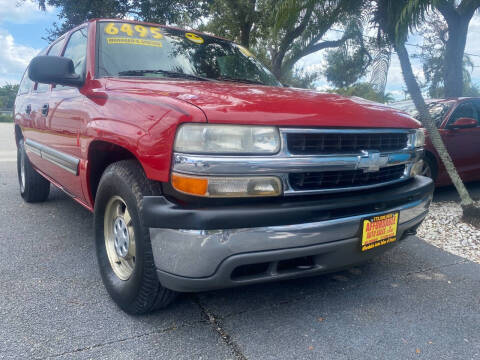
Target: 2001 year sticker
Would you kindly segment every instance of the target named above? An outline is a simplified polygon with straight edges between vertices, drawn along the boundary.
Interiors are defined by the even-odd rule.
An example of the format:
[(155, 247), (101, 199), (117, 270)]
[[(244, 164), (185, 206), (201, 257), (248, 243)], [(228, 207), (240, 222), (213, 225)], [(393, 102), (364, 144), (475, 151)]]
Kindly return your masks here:
[(204, 39), (200, 36), (196, 34), (192, 33), (185, 33), (185, 37), (189, 40), (197, 44), (202, 44), (204, 43)]

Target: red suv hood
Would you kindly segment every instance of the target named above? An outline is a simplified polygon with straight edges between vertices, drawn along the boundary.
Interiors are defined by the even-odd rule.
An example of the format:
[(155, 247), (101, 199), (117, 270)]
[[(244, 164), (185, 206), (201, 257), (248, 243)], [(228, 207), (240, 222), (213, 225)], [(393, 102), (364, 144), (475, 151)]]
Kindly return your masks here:
[(128, 79), (108, 79), (106, 86), (107, 91), (130, 93), (152, 97), (169, 97), (184, 101), (199, 107), (205, 114), (209, 123), (230, 123), (260, 125), (295, 126), (308, 127), (390, 128), (420, 128), (420, 123), (405, 113), (387, 106), (357, 98), (348, 98), (332, 94), (322, 93), (309, 90), (212, 81), (213, 82), (158, 80)]

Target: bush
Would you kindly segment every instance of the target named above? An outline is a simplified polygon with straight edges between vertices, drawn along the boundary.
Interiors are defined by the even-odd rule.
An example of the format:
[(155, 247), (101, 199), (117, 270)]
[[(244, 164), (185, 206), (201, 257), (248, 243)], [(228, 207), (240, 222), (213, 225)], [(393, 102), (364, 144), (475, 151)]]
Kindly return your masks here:
[(13, 122), (13, 117), (10, 115), (0, 115), (0, 123), (4, 123)]

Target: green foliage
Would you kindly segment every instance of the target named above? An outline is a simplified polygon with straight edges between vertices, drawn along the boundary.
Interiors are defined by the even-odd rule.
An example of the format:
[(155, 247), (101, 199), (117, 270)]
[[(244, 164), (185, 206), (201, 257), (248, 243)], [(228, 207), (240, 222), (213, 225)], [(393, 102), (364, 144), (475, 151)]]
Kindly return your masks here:
[[(446, 46), (448, 35), (448, 26), (444, 19), (436, 12), (432, 12), (429, 18), (425, 20), (424, 24), (419, 27), (419, 32), (423, 38), (423, 42), (421, 46), (421, 54), (412, 56), (422, 61), (423, 72), (425, 76), (425, 82), (422, 86), (427, 89), (428, 93), (431, 98), (446, 98), (444, 81), (446, 61)], [(464, 55), (463, 60), (463, 96), (478, 96), (479, 91), (477, 87), (472, 84), (471, 73), (473, 70), (473, 63), (471, 59), (468, 55)]]
[(15, 85), (7, 84), (5, 85), (0, 87), (0, 110), (9, 110), (13, 109), (16, 96), (18, 91), (19, 85)]
[(284, 77), (283, 83), (289, 86), (297, 88), (315, 89), (315, 83), (318, 79), (321, 74), (317, 71), (307, 72), (302, 68), (296, 68), (287, 73)]
[(391, 94), (387, 93), (388, 94), (382, 94), (375, 90), (371, 84), (365, 83), (358, 83), (348, 87), (339, 88), (331, 90), (329, 92), (339, 94), (345, 96), (352, 96), (364, 98), (364, 99), (381, 103), (386, 103), (390, 102), (394, 100)]
[(234, 0), (215, 0), (210, 2), (208, 7), (209, 19), (208, 23), (200, 27), (201, 30), (213, 33), (220, 36), (233, 40), (248, 48), (257, 44), (258, 38), (262, 36), (262, 30), (260, 24), (264, 24), (264, 19), (261, 11), (269, 7), (272, 11), (272, 5), (269, 1), (247, 0), (242, 1)]
[(74, 27), (92, 18), (129, 18), (166, 24), (171, 23), (183, 24), (190, 23), (205, 14), (206, 6), (206, 1), (184, 0), (91, 0), (87, 1), (71, 0), (33, 0), (38, 3), (40, 8), (44, 10), (46, 5), (57, 7), (60, 11), (58, 16), (61, 23), (55, 23), (53, 27), (49, 30), (48, 40), (52, 41), (62, 34)]
[(8, 123), (13, 122), (13, 116), (5, 115), (0, 115), (0, 123)]
[[(358, 39), (362, 30), (356, 17), (362, 5), (362, 1), (354, 0), (212, 0), (210, 6), (210, 15), (207, 22), (202, 29), (238, 42), (252, 50), (260, 60), (267, 64), (278, 78), (285, 82), (291, 77), (294, 66), (302, 58), (308, 55), (324, 49), (334, 48), (343, 44), (349, 39)], [(322, 41), (323, 37), (334, 25), (343, 26), (347, 30), (342, 38), (335, 41)]]
[(328, 51), (326, 58), (327, 66), (324, 73), (329, 83), (338, 88), (348, 87), (352, 85), (365, 75), (367, 68), (370, 63), (370, 57), (366, 49), (362, 47), (355, 49), (352, 54), (345, 45), (334, 50)]
[[(437, 11), (441, 14), (447, 25), (445, 34), (449, 34), (445, 41), (444, 64), (442, 65), (444, 73), (445, 93), (445, 97), (461, 97), (465, 85), (464, 72), (464, 56), (465, 46), (469, 24), (474, 14), (480, 7), (480, 0), (399, 0), (396, 5), (399, 11), (395, 23), (395, 33), (394, 40), (398, 42), (405, 42), (408, 35), (408, 31), (419, 28)], [(391, 3), (393, 1), (378, 1), (376, 2)]]
[[(274, 9), (272, 26), (273, 34), (272, 42), (269, 46), (273, 72), (280, 78), (291, 70), (298, 60), (308, 55), (324, 49), (335, 48), (344, 44), (347, 40), (352, 39), (360, 40), (363, 31), (361, 18), (363, 1), (353, 0), (278, 0)], [(345, 32), (341, 39), (332, 41), (322, 40), (326, 34), (335, 25), (345, 28)]]

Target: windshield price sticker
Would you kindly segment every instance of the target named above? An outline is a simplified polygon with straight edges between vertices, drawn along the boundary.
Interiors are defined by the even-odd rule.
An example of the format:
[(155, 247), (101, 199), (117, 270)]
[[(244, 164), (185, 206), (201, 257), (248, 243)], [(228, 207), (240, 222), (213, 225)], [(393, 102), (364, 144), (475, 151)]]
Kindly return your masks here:
[(399, 216), (399, 212), (376, 216), (369, 219), (365, 219), (363, 223), (363, 229), (361, 246), (361, 250), (365, 251), (397, 241), (397, 232)]
[(196, 34), (192, 33), (185, 33), (185, 37), (189, 40), (197, 44), (202, 44), (204, 43), (204, 39), (200, 36)]
[(132, 37), (139, 38), (143, 38), (150, 37), (157, 40), (163, 39), (163, 35), (158, 27), (154, 27), (139, 25), (134, 25), (127, 23), (108, 23), (104, 30), (106, 34), (111, 35), (116, 35)]

